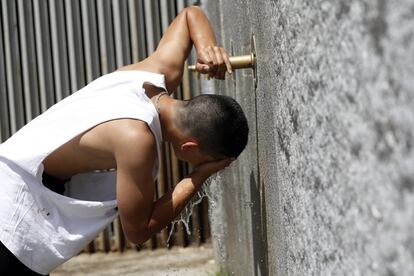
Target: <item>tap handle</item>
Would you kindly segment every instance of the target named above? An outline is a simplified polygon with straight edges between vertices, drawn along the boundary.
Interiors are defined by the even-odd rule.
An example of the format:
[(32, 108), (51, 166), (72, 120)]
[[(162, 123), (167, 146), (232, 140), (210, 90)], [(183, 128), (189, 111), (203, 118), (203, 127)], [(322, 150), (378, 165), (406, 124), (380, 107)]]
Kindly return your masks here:
[[(250, 68), (254, 68), (255, 66), (255, 56), (253, 53), (249, 53), (251, 54), (241, 56), (237, 56), (229, 57), (229, 60), (231, 64), (233, 70), (239, 69)], [(189, 65), (188, 68), (188, 70), (192, 71), (196, 71), (196, 66), (194, 65)]]

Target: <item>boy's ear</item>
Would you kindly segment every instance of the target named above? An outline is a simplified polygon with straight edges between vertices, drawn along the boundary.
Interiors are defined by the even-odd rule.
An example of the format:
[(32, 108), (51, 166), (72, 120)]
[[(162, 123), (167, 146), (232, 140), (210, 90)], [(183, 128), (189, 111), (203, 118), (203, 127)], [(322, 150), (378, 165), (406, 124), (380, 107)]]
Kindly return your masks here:
[(181, 150), (189, 150), (193, 149), (198, 148), (198, 143), (195, 141), (188, 141), (181, 144)]

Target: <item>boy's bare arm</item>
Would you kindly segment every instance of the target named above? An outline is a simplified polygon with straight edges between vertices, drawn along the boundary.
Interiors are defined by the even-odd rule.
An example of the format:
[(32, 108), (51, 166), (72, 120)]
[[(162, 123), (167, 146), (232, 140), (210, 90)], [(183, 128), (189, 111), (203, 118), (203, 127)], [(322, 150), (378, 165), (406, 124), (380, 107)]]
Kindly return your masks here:
[(145, 131), (141, 126), (134, 130), (129, 128), (127, 132), (122, 134), (122, 141), (118, 140), (115, 144), (114, 148), (117, 165), (117, 194), (118, 208), (125, 234), (130, 241), (137, 244), (143, 243), (154, 234), (166, 226), (178, 215), (194, 194), (208, 177), (212, 174), (224, 168), (230, 164), (232, 160), (228, 159), (204, 164), (195, 169), (195, 171), (181, 181), (170, 191), (155, 202), (153, 202), (154, 194), (154, 185), (152, 177), (152, 172), (156, 159), (156, 142), (150, 130)]
[(193, 6), (185, 9), (175, 18), (168, 28), (161, 40), (155, 52), (148, 58), (152, 62), (158, 64), (161, 72), (166, 75), (167, 79), (178, 85), (181, 80), (184, 68), (184, 64), (194, 43), (197, 55), (197, 70), (202, 73), (207, 74), (213, 77), (223, 79), (227, 70), (231, 74), (231, 65), (227, 54), (223, 48), (217, 46), (215, 35), (210, 23), (203, 11), (198, 6)]
[(167, 90), (172, 91), (181, 83), (184, 68), (184, 64), (194, 43), (197, 55), (196, 70), (204, 74), (208, 74), (212, 77), (224, 79), (226, 71), (230, 73), (232, 72), (231, 66), (228, 55), (223, 48), (217, 46), (216, 39), (210, 23), (201, 9), (197, 5), (183, 9), (172, 22), (161, 39), (157, 48), (148, 58), (138, 63), (125, 66), (118, 70), (140, 70), (164, 74), (166, 78)]

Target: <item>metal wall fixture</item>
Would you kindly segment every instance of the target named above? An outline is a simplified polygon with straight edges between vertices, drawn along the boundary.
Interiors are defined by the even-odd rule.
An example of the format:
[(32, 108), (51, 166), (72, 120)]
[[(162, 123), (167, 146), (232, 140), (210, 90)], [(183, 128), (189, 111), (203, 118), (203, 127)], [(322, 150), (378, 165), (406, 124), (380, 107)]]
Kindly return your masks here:
[[(254, 35), (252, 35), (251, 44), (251, 48), (252, 52), (250, 54), (239, 56), (235, 56), (229, 57), (229, 60), (233, 70), (244, 69), (250, 68), (253, 69), (254, 73), (254, 78), (255, 86), (256, 88), (256, 61), (255, 42)], [(196, 65), (190, 65), (187, 67), (189, 71), (192, 71), (196, 73), (196, 77), (199, 78), (200, 74), (200, 73), (196, 71)], [(205, 79), (209, 79), (208, 75)]]
[[(237, 56), (228, 57), (233, 70), (251, 68), (255, 71), (256, 63), (256, 58), (254, 53), (253, 52), (247, 55)], [(196, 73), (196, 78), (199, 79), (200, 75), (200, 73), (196, 71), (196, 65), (190, 65), (186, 68), (189, 68), (187, 69)], [(210, 78), (207, 74), (205, 77), (206, 79), (210, 79)]]
[[(229, 60), (232, 66), (232, 69), (236, 70), (237, 69), (254, 68), (255, 66), (255, 54), (253, 53), (249, 53), (251, 54), (239, 56), (235, 56), (229, 57)], [(195, 71), (196, 69), (196, 65), (189, 65), (188, 68), (191, 71)]]

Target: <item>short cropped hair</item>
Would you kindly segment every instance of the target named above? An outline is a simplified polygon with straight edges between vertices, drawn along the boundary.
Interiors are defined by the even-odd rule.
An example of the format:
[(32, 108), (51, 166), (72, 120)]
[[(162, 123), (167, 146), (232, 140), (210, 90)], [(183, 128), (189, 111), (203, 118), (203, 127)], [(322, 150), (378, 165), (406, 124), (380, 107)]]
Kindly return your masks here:
[(176, 120), (178, 128), (187, 135), (191, 136), (198, 141), (201, 152), (216, 157), (232, 157), (237, 158), (244, 149), (247, 143), (249, 130), (246, 117), (240, 105), (232, 98), (228, 96), (218, 95), (200, 95), (183, 102), (177, 114)]

